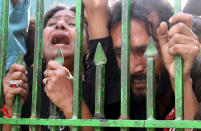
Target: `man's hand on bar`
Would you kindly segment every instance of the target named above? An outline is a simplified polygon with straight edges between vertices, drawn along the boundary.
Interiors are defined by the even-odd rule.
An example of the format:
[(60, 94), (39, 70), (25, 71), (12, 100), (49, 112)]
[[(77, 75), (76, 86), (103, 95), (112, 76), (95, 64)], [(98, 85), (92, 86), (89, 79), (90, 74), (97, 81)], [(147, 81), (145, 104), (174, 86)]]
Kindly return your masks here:
[(168, 30), (167, 24), (163, 22), (160, 25), (160, 26), (157, 31), (161, 50), (161, 54), (165, 65), (167, 70), (168, 70), (172, 86), (174, 91), (175, 78), (175, 74), (174, 70), (175, 66), (174, 60), (174, 56), (178, 54), (179, 56), (180, 54), (183, 59), (183, 71), (184, 99), (184, 119), (187, 120), (192, 120), (194, 119), (194, 115), (198, 108), (199, 103), (198, 102), (193, 91), (192, 86), (192, 81), (190, 75), (192, 67), (194, 63), (195, 59), (199, 54), (200, 48), (198, 40), (198, 38), (192, 31), (192, 16), (182, 13), (178, 13), (169, 19), (170, 24), (175, 24), (173, 27)]
[[(27, 72), (25, 66), (24, 66), (17, 64), (13, 64), (10, 69), (6, 76), (3, 80), (3, 91), (4, 91), (6, 107), (7, 107), (9, 115), (13, 116), (12, 115), (12, 109), (14, 101), (16, 95), (19, 94), (22, 96), (22, 102), (24, 103), (28, 95), (29, 90), (28, 87), (28, 83)], [(17, 82), (17, 86), (19, 87), (11, 87), (10, 83), (11, 84), (12, 80), (13, 81)]]
[(190, 77), (190, 72), (192, 68), (195, 59), (199, 54), (199, 45), (198, 38), (192, 31), (192, 18), (189, 14), (179, 13), (170, 18), (170, 21), (169, 19), (170, 24), (176, 24), (173, 26), (168, 31), (167, 24), (163, 22), (162, 22), (157, 32), (159, 37), (159, 41), (161, 49), (162, 56), (164, 61), (164, 63), (169, 73), (170, 77), (170, 78), (174, 79), (174, 56), (177, 54), (182, 56), (183, 60), (183, 70), (184, 80)]
[(89, 38), (91, 39), (95, 39), (107, 37), (109, 36), (108, 26), (108, 22), (110, 17), (110, 10), (108, 6), (108, 0), (83, 0), (83, 2), (85, 6), (85, 10), (87, 15), (88, 25)]

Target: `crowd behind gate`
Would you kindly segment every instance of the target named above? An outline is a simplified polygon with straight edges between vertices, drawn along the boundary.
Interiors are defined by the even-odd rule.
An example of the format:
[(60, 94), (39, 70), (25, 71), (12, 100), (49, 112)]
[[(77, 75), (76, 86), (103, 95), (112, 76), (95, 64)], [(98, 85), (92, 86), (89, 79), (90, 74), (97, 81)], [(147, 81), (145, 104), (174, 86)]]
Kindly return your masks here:
[[(121, 1), (117, 2), (111, 7), (108, 6), (108, 0), (83, 0), (85, 12), (84, 18), (83, 63), (82, 91), (81, 114), (81, 119), (116, 119), (139, 120), (146, 120), (146, 96), (147, 90), (146, 79), (147, 67), (144, 55), (148, 45), (152, 39), (158, 52), (157, 57), (154, 57), (156, 83), (155, 85), (156, 91), (155, 100), (156, 106), (155, 108), (156, 112), (155, 116), (157, 120), (175, 120), (175, 91), (174, 56), (178, 54), (182, 56), (183, 62), (184, 98), (184, 120), (201, 120), (201, 108), (200, 104), (201, 100), (201, 60), (200, 56), (201, 24), (201, 0), (189, 0), (182, 12), (174, 14), (174, 9), (168, 0), (131, 0), (130, 7), (130, 113), (129, 117), (124, 116), (120, 116), (121, 92), (121, 47), (122, 43), (121, 36), (121, 28), (122, 8)], [(40, 118), (51, 118), (50, 111), (50, 102), (54, 103), (61, 111), (59, 115), (61, 119), (72, 119), (73, 106), (73, 89), (75, 34), (75, 20), (76, 6), (68, 7), (63, 5), (51, 8), (44, 16), (43, 43), (43, 58), (42, 71), (43, 71), (41, 91), (41, 101)], [(10, 13), (9, 39), (8, 46), (7, 73), (3, 80), (3, 90), (5, 97), (4, 118), (11, 118), (13, 115), (13, 103), (17, 94), (21, 95), (23, 104), (21, 118), (31, 118), (32, 88), (34, 49), (35, 20), (29, 18), (29, 12), (30, 0), (11, 0), (12, 10)], [(94, 59), (96, 48), (100, 42), (106, 56), (107, 60), (105, 71), (105, 89), (104, 114), (95, 114), (95, 79), (96, 67), (94, 63)], [(63, 66), (55, 61), (58, 49), (61, 49), (62, 54), (64, 61)], [(24, 65), (20, 65), (15, 63), (17, 56), (19, 52), (22, 52), (24, 57)], [(10, 125), (3, 125), (3, 131), (9, 131), (13, 127)], [(51, 127), (43, 126), (37, 127), (42, 131), (50, 130)], [(67, 131), (73, 129), (70, 127), (58, 127), (62, 130)], [(94, 127), (82, 127), (82, 130), (94, 130)], [(104, 128), (105, 131), (118, 130), (120, 128)], [(141, 131), (147, 129), (141, 128), (133, 128), (129, 130)], [(28, 126), (21, 126), (22, 131), (30, 130)], [(14, 81), (16, 83), (17, 89), (10, 86)], [(155, 129), (165, 131), (170, 129)], [(188, 130), (196, 130), (194, 129), (185, 129)]]

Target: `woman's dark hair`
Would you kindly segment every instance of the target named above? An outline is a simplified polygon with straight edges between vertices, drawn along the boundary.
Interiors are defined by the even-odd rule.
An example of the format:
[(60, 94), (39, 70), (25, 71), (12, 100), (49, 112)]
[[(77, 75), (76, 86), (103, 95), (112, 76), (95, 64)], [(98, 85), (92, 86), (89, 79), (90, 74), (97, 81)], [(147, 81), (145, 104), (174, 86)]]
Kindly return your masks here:
[[(130, 15), (131, 19), (137, 19), (143, 22), (145, 25), (147, 32), (149, 35), (153, 34), (152, 36), (156, 41), (156, 37), (153, 28), (153, 24), (148, 20), (148, 16), (149, 16), (151, 12), (156, 11), (159, 15), (160, 22), (164, 21), (167, 22), (168, 22), (169, 18), (173, 15), (173, 10), (167, 4), (162, 1), (164, 0), (131, 0), (130, 9)], [(120, 22), (121, 22), (122, 9), (122, 5), (120, 0), (119, 2), (114, 5), (112, 9), (111, 18), (109, 23), (109, 27), (111, 30), (111, 27)], [(153, 32), (150, 32), (150, 28), (151, 26), (151, 31)], [(157, 26), (159, 26), (158, 24)]]

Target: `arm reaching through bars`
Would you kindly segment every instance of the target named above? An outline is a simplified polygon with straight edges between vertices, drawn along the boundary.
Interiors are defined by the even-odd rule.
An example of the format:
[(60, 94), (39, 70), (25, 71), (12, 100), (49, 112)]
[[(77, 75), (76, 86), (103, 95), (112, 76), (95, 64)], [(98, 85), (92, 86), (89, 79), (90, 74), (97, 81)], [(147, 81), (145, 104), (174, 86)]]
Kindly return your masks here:
[[(24, 103), (28, 95), (29, 91), (28, 85), (27, 72), (25, 66), (20, 65), (16, 64), (13, 64), (10, 69), (7, 75), (6, 76), (3, 80), (3, 89), (5, 97), (5, 105), (7, 109), (9, 117), (10, 116), (12, 116), (13, 112), (13, 108), (14, 100), (16, 95), (19, 94), (22, 96), (22, 103)], [(7, 131), (11, 130), (11, 126), (9, 125), (4, 125), (3, 127), (3, 131)], [(16, 82), (16, 87), (14, 86), (13, 88), (10, 84), (13, 82), (11, 81)]]
[(174, 81), (175, 77), (174, 70), (174, 56), (177, 54), (181, 55), (183, 59), (183, 70), (184, 90), (184, 119), (187, 120), (193, 120), (194, 115), (198, 108), (198, 103), (193, 91), (192, 86), (192, 81), (190, 75), (191, 70), (196, 57), (197, 56), (199, 55), (199, 44), (197, 36), (192, 32), (192, 17), (189, 15), (182, 13), (178, 13), (169, 19), (170, 24), (175, 24), (169, 31), (166, 23), (162, 22), (159, 27), (157, 31), (158, 34), (161, 51), (162, 57), (164, 61), (165, 66), (169, 73), (170, 78), (173, 89), (174, 91)]
[[(54, 61), (49, 61), (47, 67), (47, 69), (44, 74), (45, 75), (45, 79), (47, 79), (45, 90), (46, 93), (49, 98), (57, 107), (61, 109), (67, 119), (71, 119), (72, 118), (73, 106), (73, 80), (71, 77), (71, 75), (67, 68), (61, 65)], [(82, 112), (82, 116), (81, 114), (82, 119), (92, 119), (92, 116), (87, 106), (84, 101), (83, 99), (81, 105)], [(82, 127), (82, 130), (88, 130), (86, 131), (93, 130), (93, 128), (91, 127)]]
[(109, 36), (108, 23), (110, 15), (110, 11), (108, 5), (108, 0), (83, 0), (83, 2), (85, 6), (85, 10), (87, 15), (88, 25), (89, 39), (95, 39), (104, 38)]

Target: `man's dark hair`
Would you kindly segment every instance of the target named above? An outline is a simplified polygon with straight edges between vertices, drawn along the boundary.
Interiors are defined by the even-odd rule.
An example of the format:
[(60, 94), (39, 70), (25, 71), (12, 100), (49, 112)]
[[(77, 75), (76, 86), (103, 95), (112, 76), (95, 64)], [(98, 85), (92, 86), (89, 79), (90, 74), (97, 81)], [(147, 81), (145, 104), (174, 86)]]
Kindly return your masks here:
[[(130, 15), (131, 19), (137, 19), (143, 22), (144, 22), (147, 31), (149, 35), (155, 34), (153, 28), (153, 24), (148, 20), (148, 16), (149, 16), (151, 12), (155, 11), (158, 13), (160, 22), (165, 21), (163, 22), (168, 22), (169, 18), (173, 15), (173, 10), (167, 4), (162, 1), (164, 0), (131, 0), (130, 9)], [(122, 8), (121, 0), (114, 5), (112, 9), (111, 18), (109, 23), (109, 27), (111, 30), (111, 27), (120, 22), (121, 22)], [(152, 32), (150, 32), (149, 27), (151, 27)], [(153, 35), (153, 37), (156, 41), (156, 37)], [(159, 26), (158, 24), (157, 26)]]

